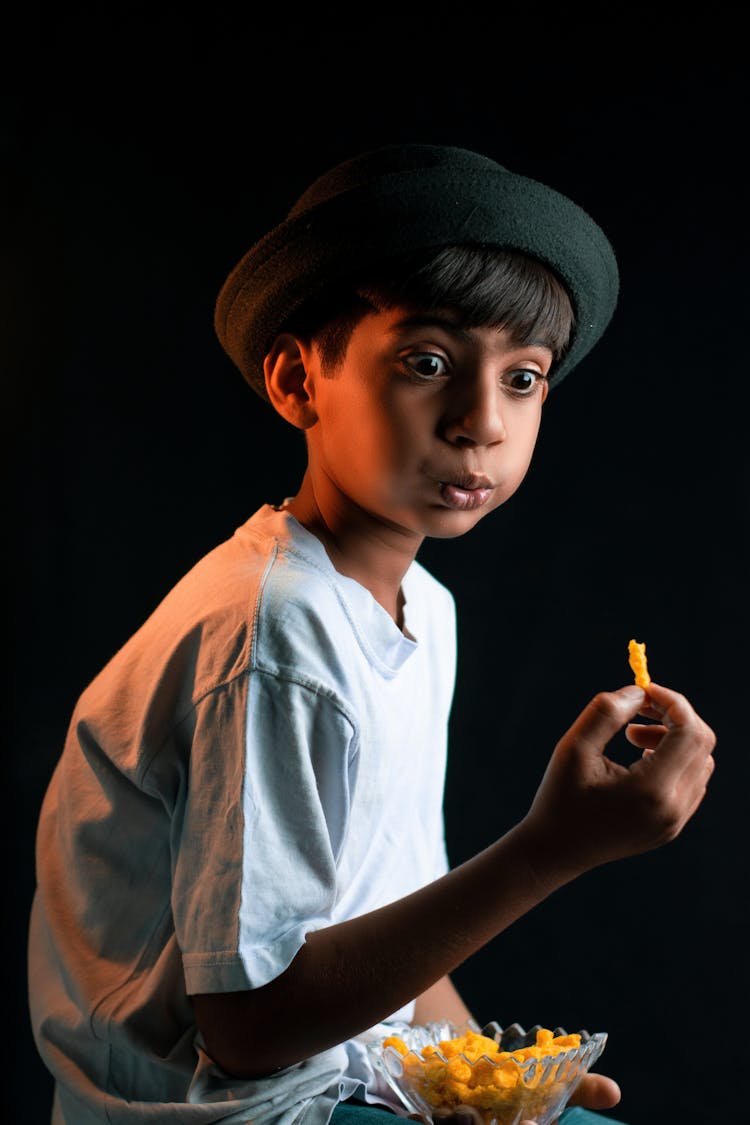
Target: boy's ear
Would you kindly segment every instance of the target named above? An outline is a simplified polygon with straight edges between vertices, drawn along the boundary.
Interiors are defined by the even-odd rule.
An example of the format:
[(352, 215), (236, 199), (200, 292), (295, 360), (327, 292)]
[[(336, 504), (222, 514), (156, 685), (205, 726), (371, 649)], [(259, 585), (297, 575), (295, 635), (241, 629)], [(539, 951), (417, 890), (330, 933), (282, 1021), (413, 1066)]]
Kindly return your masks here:
[(265, 384), (270, 401), (278, 413), (298, 429), (308, 430), (318, 419), (307, 387), (309, 351), (296, 337), (288, 333), (282, 333), (276, 339), (264, 362)]

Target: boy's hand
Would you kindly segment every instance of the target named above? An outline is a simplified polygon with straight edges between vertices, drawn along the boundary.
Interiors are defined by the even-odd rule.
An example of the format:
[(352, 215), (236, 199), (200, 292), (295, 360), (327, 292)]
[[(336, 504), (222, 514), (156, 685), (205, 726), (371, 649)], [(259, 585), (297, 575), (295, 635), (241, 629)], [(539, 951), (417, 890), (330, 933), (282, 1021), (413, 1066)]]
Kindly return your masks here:
[(593, 1111), (605, 1110), (618, 1104), (621, 1099), (621, 1092), (617, 1083), (612, 1079), (604, 1075), (591, 1073), (584, 1076), (567, 1104), (572, 1107), (577, 1105)]
[[(651, 682), (647, 692), (633, 685), (595, 696), (557, 745), (521, 829), (530, 842), (532, 864), (537, 853), (542, 867), (551, 864), (573, 876), (600, 864), (658, 847), (676, 838), (701, 802), (714, 767), (715, 734), (681, 694)], [(643, 753), (631, 766), (622, 766), (606, 756), (606, 746), (624, 726), (627, 739)], [(637, 715), (657, 721), (649, 724), (631, 722)]]

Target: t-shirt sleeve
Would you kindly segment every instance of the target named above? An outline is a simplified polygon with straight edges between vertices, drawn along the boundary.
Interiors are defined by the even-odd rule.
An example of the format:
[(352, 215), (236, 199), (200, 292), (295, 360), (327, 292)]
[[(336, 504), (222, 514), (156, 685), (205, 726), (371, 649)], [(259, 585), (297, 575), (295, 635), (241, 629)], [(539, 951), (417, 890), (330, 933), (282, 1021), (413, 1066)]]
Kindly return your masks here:
[(357, 747), (353, 719), (334, 696), (292, 679), (255, 670), (202, 701), (196, 714), (190, 757), (190, 775), (180, 816), (175, 817), (173, 907), (176, 937), (182, 952), (187, 993), (241, 990), (266, 984), (289, 965), (310, 931), (329, 925), (337, 893), (337, 864), (346, 836)]

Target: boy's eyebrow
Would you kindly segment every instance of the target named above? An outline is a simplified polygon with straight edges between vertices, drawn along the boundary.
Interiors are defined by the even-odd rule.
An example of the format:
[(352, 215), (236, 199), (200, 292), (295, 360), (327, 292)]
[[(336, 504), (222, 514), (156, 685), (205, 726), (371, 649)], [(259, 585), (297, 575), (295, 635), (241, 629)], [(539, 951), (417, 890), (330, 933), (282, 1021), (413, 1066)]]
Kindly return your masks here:
[[(395, 323), (397, 329), (413, 327), (422, 328), (439, 327), (467, 342), (471, 342), (471, 334), (469, 330), (461, 326), (447, 314), (432, 312), (417, 312), (412, 314), (408, 314)], [(535, 339), (519, 343), (519, 347), (535, 347), (542, 348), (548, 351), (553, 351), (548, 341), (541, 339)]]
[(404, 316), (396, 323), (395, 328), (422, 327), (438, 327), (460, 337), (468, 342), (471, 338), (469, 331), (458, 324), (448, 314), (419, 312)]

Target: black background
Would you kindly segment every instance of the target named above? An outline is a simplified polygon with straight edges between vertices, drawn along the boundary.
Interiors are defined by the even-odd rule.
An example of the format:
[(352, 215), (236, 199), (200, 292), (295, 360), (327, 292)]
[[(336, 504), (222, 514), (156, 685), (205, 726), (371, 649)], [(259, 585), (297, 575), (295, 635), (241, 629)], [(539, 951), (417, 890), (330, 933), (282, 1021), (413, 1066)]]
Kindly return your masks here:
[(113, 6), (105, 17), (43, 16), (31, 6), (5, 40), (0, 146), (2, 241), (0, 324), (6, 481), (6, 613), (10, 624), (4, 830), (12, 899), (6, 957), (7, 1121), (46, 1122), (51, 1084), (35, 1053), (26, 1015), (25, 952), (36, 818), (77, 694), (179, 576), (266, 500), (276, 502), (296, 489), (304, 464), (302, 443), (246, 386), (217, 343), (212, 325), (214, 295), (238, 256), (282, 215), (313, 177), (358, 150), (400, 140), (455, 144), (480, 151), (571, 196), (601, 223), (619, 255), (623, 292), (612, 326), (596, 349), (548, 400), (534, 463), (518, 494), (463, 540), (426, 543), (419, 559), (452, 588), (458, 602), (460, 658), (446, 804), (450, 851), (456, 863), (487, 844), (525, 812), (553, 745), (595, 692), (628, 683), (627, 640), (646, 640), (653, 678), (685, 692), (716, 732), (718, 768), (705, 803), (677, 841), (654, 853), (598, 869), (551, 898), (457, 970), (456, 978), (477, 1018), (610, 1032), (600, 1069), (619, 1079), (624, 1101), (610, 1116), (634, 1125), (701, 1124), (743, 1116), (747, 1009), (746, 850), (747, 440), (746, 70), (739, 16), (715, 8), (706, 24), (613, 5), (602, 20), (537, 12), (512, 24), (502, 12), (371, 10), (327, 18), (287, 14), (255, 24), (230, 12)]

